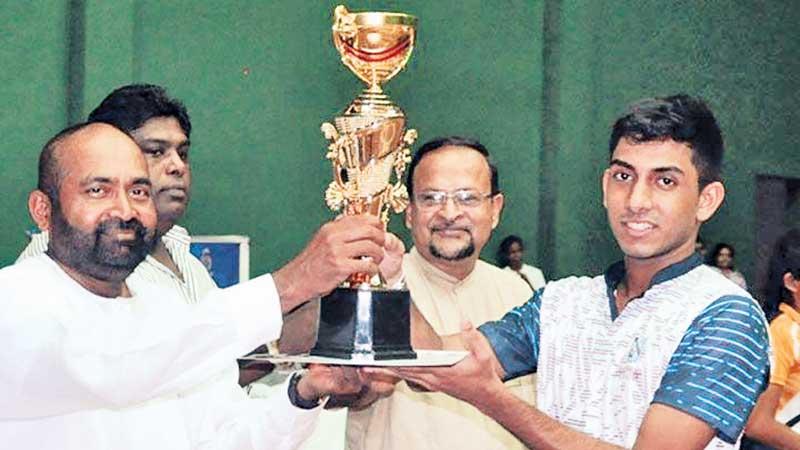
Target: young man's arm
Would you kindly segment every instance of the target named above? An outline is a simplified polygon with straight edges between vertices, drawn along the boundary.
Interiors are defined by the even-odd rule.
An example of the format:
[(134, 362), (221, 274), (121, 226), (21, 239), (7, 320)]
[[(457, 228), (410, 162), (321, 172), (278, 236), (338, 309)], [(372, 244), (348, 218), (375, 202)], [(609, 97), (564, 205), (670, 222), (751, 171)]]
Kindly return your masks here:
[(746, 431), (748, 436), (772, 447), (789, 450), (800, 450), (800, 435), (784, 424), (775, 420), (775, 413), (778, 407), (779, 400), (784, 388), (782, 385), (774, 384), (770, 384), (766, 391), (760, 397), (747, 424)]
[[(732, 444), (739, 436), (756, 398), (762, 389), (767, 366), (767, 339), (763, 316), (751, 300), (734, 297), (724, 297), (711, 304), (688, 329), (671, 360), (661, 385), (641, 424), (634, 448), (704, 448), (716, 435)], [(466, 359), (449, 368), (408, 368), (394, 370), (397, 374), (432, 390), (441, 391), (472, 404), (506, 428), (527, 445), (536, 448), (583, 449), (618, 448), (567, 427), (511, 395), (502, 384), (502, 378), (513, 377), (535, 370), (538, 357), (539, 292), (531, 301), (507, 314), (502, 320), (481, 328), (484, 334), (467, 325), (462, 335), (470, 354)]]
[[(521, 400), (504, 386), (501, 378), (505, 373), (487, 340), (480, 332), (468, 325), (463, 332), (464, 341), (471, 354), (453, 367), (431, 369), (419, 368), (396, 369), (396, 373), (431, 390), (443, 392), (472, 404), (502, 425), (528, 446), (532, 448), (573, 450), (590, 449), (615, 449), (622, 448), (596, 439), (562, 424)], [(648, 411), (635, 447), (649, 449), (702, 448), (714, 437), (714, 431), (706, 423), (684, 413), (663, 405), (653, 405)]]

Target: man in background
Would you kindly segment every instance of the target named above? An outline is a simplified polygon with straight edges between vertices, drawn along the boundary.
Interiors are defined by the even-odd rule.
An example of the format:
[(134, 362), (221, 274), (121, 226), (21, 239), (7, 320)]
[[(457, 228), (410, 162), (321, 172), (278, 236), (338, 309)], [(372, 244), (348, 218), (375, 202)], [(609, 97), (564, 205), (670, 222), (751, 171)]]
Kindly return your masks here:
[(546, 282), (543, 272), (538, 268), (525, 263), (523, 256), (525, 249), (524, 243), (522, 239), (515, 235), (509, 235), (501, 241), (498, 250), (498, 266), (514, 273), (519, 276), (535, 291), (545, 286)]
[[(479, 255), (499, 222), (504, 200), (495, 166), (490, 162), (488, 150), (477, 141), (456, 137), (448, 137), (427, 142), (415, 154), (409, 166), (407, 185), (411, 202), (405, 214), (405, 224), (412, 232), (414, 246), (402, 261), (403, 274), (415, 306), (438, 334), (458, 333), (462, 321), (466, 319), (479, 323), (499, 319), (505, 311), (526, 302), (532, 291), (520, 277), (480, 260)], [(442, 394), (413, 391), (405, 382), (399, 382), (390, 396), (367, 390), (352, 405), (348, 416), (347, 439), (350, 450), (452, 449), (499, 450), (526, 448), (515, 437), (470, 405)], [(535, 386), (531, 375), (508, 382), (507, 388), (528, 405), (535, 399)]]

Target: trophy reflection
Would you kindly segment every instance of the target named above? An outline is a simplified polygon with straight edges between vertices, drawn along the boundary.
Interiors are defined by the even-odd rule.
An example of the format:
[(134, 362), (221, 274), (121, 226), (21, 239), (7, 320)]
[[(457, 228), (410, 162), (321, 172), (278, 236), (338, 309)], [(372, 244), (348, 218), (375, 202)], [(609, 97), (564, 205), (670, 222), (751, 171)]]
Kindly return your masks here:
[[(324, 195), (329, 209), (347, 215), (368, 213), (380, 217), (384, 224), (388, 223), (390, 208), (396, 213), (402, 212), (408, 204), (408, 195), (401, 178), (411, 157), (409, 147), (415, 141), (417, 132), (407, 128), (404, 112), (384, 94), (381, 87), (404, 67), (411, 55), (415, 42), (416, 18), (407, 14), (376, 12), (351, 13), (341, 4), (334, 11), (333, 40), (344, 64), (368, 86), (332, 123), (323, 123), (321, 129), (329, 143), (327, 157), (333, 164), (333, 178)], [(335, 290), (321, 301), (317, 343), (311, 351), (312, 355), (367, 361), (416, 358), (410, 345), (409, 295), (407, 290), (389, 289), (381, 284), (372, 285), (368, 274), (356, 273), (351, 275), (343, 286)]]

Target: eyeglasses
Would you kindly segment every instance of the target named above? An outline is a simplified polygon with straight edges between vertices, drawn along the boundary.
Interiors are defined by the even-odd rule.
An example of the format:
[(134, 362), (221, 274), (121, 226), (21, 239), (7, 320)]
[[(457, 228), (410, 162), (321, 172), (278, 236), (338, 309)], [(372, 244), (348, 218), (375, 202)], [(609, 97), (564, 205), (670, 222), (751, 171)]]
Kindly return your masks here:
[(486, 199), (493, 197), (496, 194), (490, 193), (481, 193), (474, 190), (462, 189), (451, 192), (439, 191), (426, 191), (414, 194), (414, 202), (423, 208), (436, 208), (444, 206), (449, 199), (453, 199), (454, 203), (462, 208), (473, 208), (478, 206)]

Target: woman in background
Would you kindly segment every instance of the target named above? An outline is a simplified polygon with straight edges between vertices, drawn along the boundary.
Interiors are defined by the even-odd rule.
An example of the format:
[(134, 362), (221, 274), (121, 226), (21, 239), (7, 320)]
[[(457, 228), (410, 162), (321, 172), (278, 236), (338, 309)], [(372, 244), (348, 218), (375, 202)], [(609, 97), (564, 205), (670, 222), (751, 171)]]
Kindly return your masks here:
[(712, 253), (710, 261), (710, 265), (721, 273), (727, 278), (746, 290), (747, 288), (747, 284), (743, 275), (735, 269), (734, 262), (735, 250), (731, 245), (724, 243), (718, 243), (715, 247)]
[(510, 235), (502, 240), (498, 252), (498, 265), (506, 270), (512, 271), (518, 274), (535, 291), (545, 286), (546, 281), (541, 270), (533, 266), (523, 263), (524, 244), (520, 237), (514, 235)]
[[(780, 290), (782, 294), (778, 306), (778, 314), (772, 320), (769, 327), (774, 351), (774, 364), (771, 369), (769, 385), (759, 398), (746, 427), (747, 436), (777, 449), (800, 449), (800, 380), (800, 230), (792, 230), (781, 239), (778, 250), (775, 279), (780, 279)], [(747, 447), (744, 443), (742, 448), (765, 448), (756, 446)]]

